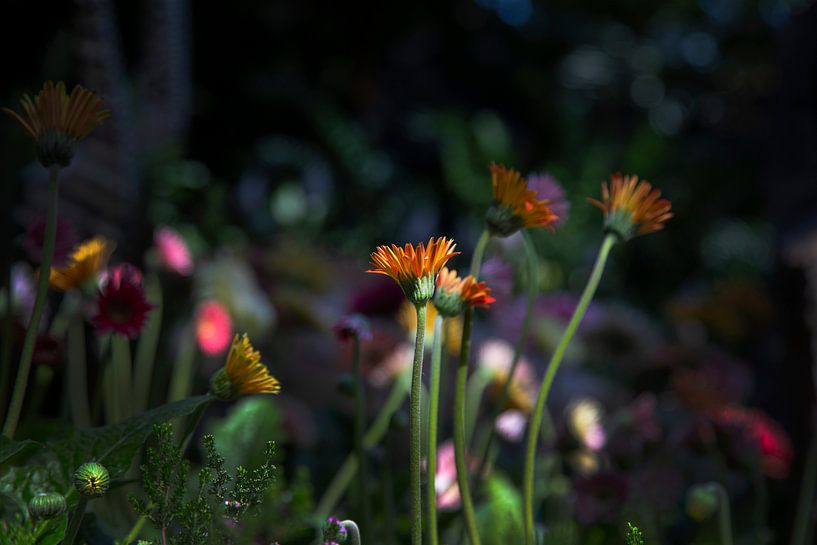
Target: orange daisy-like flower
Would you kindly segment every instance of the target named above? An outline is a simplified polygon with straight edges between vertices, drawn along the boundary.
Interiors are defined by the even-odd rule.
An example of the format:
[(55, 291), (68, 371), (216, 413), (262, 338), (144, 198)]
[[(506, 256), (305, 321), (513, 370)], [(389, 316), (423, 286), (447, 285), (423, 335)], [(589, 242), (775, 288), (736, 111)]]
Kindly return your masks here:
[(623, 175), (619, 173), (615, 173), (610, 176), (610, 183), (601, 183), (602, 200), (588, 199), (590, 203), (602, 210), (605, 216), (605, 228), (618, 234), (625, 240), (637, 235), (647, 234), (663, 229), (665, 222), (674, 216), (671, 212), (671, 201), (661, 198), (661, 192), (653, 188), (651, 184), (645, 180), (640, 181), (636, 175)]
[(216, 372), (211, 379), (211, 391), (216, 397), (226, 400), (233, 399), (241, 395), (260, 394), (276, 394), (280, 392), (281, 386), (277, 379), (270, 375), (268, 369), (261, 361), (260, 353), (253, 348), (246, 334), (240, 336), (236, 334), (232, 343), (225, 366)]
[(75, 143), (83, 139), (109, 116), (111, 112), (102, 109), (102, 100), (94, 93), (79, 85), (75, 86), (69, 96), (63, 82), (54, 83), (47, 80), (40, 91), (33, 99), (28, 95), (24, 95), (21, 101), (24, 116), (6, 108), (2, 108), (7, 114), (16, 120), (37, 143), (37, 156), (41, 163), (47, 167), (56, 164), (67, 166), (73, 156)]
[(550, 206), (550, 201), (538, 198), (537, 192), (529, 187), (527, 182), (518, 171), (493, 163), (490, 167), (492, 178), (492, 189), (493, 203), (486, 213), (486, 223), (493, 234), (501, 236), (508, 236), (523, 228), (533, 228), (544, 227), (552, 230), (554, 225), (558, 218), (553, 212)]
[(99, 274), (107, 265), (108, 260), (114, 249), (114, 245), (103, 237), (98, 236), (80, 244), (73, 252), (69, 258), (69, 263), (64, 268), (51, 268), (49, 282), (51, 287), (64, 291), (79, 287), (85, 283), (96, 279)]
[(434, 305), (443, 316), (451, 317), (459, 315), (466, 309), (470, 307), (487, 307), (496, 300), (490, 296), (491, 290), (481, 281), (477, 281), (473, 276), (469, 275), (464, 278), (460, 278), (456, 271), (444, 267), (437, 278), (437, 287), (434, 298)]
[(459, 253), (454, 251), (456, 245), (453, 240), (442, 237), (435, 239), (431, 237), (426, 245), (420, 243), (415, 247), (407, 243), (403, 249), (393, 244), (389, 246), (380, 246), (371, 255), (371, 269), (366, 272), (388, 276), (398, 283), (409, 300), (416, 305), (425, 303), (433, 297), (438, 273), (448, 260)]

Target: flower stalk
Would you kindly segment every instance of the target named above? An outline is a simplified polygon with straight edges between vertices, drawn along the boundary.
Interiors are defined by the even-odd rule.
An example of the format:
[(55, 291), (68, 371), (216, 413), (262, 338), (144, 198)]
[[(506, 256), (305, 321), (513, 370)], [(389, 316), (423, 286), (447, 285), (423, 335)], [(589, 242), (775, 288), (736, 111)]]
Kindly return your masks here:
[(352, 340), (354, 384), (355, 415), (354, 422), (354, 445), (355, 455), (358, 460), (359, 468), (359, 475), (357, 480), (358, 488), (357, 492), (362, 523), (364, 528), (369, 532), (371, 519), (367, 485), (368, 472), (366, 451), (364, 445), (364, 437), (366, 422), (366, 410), (365, 391), (361, 366), (361, 343), (358, 335), (352, 335)]
[(443, 316), (439, 313), (435, 319), (431, 361), (431, 370), (429, 386), (429, 419), (427, 443), (427, 462), (426, 466), (427, 480), (427, 515), (429, 543), (433, 545), (438, 545), (436, 493), (437, 447), (438, 418), (440, 394), (442, 347)]
[(410, 466), (411, 538), (412, 545), (420, 545), (422, 541), (422, 509), (421, 486), (421, 405), (422, 373), (426, 319), (427, 302), (415, 304), (417, 319), (417, 323), (411, 382), (409, 422), (410, 434)]

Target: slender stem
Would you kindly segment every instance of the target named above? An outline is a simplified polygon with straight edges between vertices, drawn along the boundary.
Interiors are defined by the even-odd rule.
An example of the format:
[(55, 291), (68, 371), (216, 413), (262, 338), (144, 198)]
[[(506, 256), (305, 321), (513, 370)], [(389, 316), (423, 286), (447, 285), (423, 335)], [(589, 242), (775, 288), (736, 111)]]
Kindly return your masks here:
[(422, 541), (422, 509), (421, 486), (421, 401), (422, 371), (424, 351), (424, 340), (426, 324), (426, 309), (427, 303), (416, 304), (417, 322), (415, 347), (413, 360), (409, 418), (410, 436), (410, 462), (411, 530), (411, 545), (420, 545)]
[(60, 166), (54, 165), (49, 168), (49, 199), (44, 244), (42, 255), (42, 260), (35, 301), (30, 321), (25, 335), (21, 357), (11, 401), (3, 429), (3, 435), (13, 438), (17, 427), (24, 399), (40, 321), (46, 299), (55, 242), (56, 232), (58, 197), (58, 185)]
[(459, 361), (456, 379), (454, 418), (454, 445), (458, 484), (461, 496), (465, 527), (472, 545), (479, 545), (480, 542), (468, 480), (468, 475), (465, 457), (465, 397), (471, 337), (473, 310), (469, 308), (465, 311)]
[(440, 389), (443, 316), (438, 314), (435, 320), (431, 362), (431, 372), (429, 386), (429, 417), (427, 444), (427, 506), (428, 530), (429, 544), (438, 545), (437, 524), (436, 484), (437, 450), (437, 435)]
[(719, 498), (719, 527), (721, 539), (721, 545), (733, 545), (732, 528), (731, 524), (730, 503), (728, 494), (722, 484), (718, 483), (712, 483), (712, 486), (717, 490)]
[(168, 397), (168, 402), (178, 401), (189, 397), (192, 391), (195, 359), (196, 351), (195, 336), (191, 328), (187, 328), (183, 334), (183, 339), (181, 343), (171, 378)]
[(116, 388), (110, 393), (118, 398), (114, 402), (117, 406), (117, 412), (118, 416), (115, 421), (131, 416), (131, 406), (130, 402), (132, 393), (132, 369), (129, 339), (123, 335), (113, 334), (111, 340), (111, 349), (112, 381)]
[(357, 525), (354, 521), (350, 520), (345, 520), (340, 523), (347, 530), (348, 534), (349, 541), (351, 545), (361, 545), (361, 540), (360, 531)]
[(149, 302), (155, 305), (153, 309), (149, 314), (137, 346), (134, 362), (134, 410), (137, 414), (145, 410), (149, 405), (150, 389), (162, 321), (162, 289), (158, 278), (155, 274), (151, 274), (146, 277), (145, 288), (146, 296)]
[(72, 420), (77, 427), (84, 428), (90, 427), (92, 421), (88, 399), (86, 356), (85, 331), (83, 321), (76, 319), (69, 324), (67, 339), (67, 368), (68, 398)]
[(366, 410), (365, 389), (361, 367), (360, 338), (355, 334), (352, 339), (353, 357), (353, 371), (355, 379), (355, 409), (354, 432), (354, 445), (355, 455), (359, 463), (358, 490), (359, 512), (361, 513), (363, 526), (366, 532), (371, 531), (370, 524), (371, 520), (367, 484), (368, 473), (366, 452), (364, 446), (364, 435), (366, 424)]
[(496, 433), (496, 420), (499, 414), (504, 408), (509, 398), (511, 384), (528, 339), (535, 301), (539, 291), (539, 262), (535, 247), (528, 232), (524, 230), (521, 233), (528, 267), (527, 292), (525, 311), (520, 331), (515, 346), (512, 360), (506, 380), (503, 386), (500, 398), (493, 411), (488, 424), (487, 437), (481, 452), (479, 468), (475, 478), (475, 493), (478, 491), (484, 471), (492, 456), (492, 448)]
[(491, 236), (489, 231), (485, 229), (478, 240), (473, 253), (470, 270), (470, 274), (476, 278), (479, 278), (480, 269), (484, 253)]
[(533, 503), (533, 493), (536, 447), (546, 403), (554, 378), (568, 346), (574, 335), (591, 301), (601, 279), (608, 256), (617, 239), (617, 235), (608, 234), (603, 241), (590, 277), (578, 304), (550, 360), (547, 370), (540, 387), (536, 403), (528, 429), (523, 482), (524, 517), (525, 527), (525, 545), (535, 545)]
[[(364, 437), (364, 444), (365, 448), (371, 448), (378, 444), (388, 430), (393, 414), (401, 407), (409, 389), (409, 370), (397, 378), (382, 409)], [(334, 509), (346, 489), (356, 474), (358, 467), (357, 459), (353, 456), (348, 456), (330, 483), (319, 502), (316, 511), (316, 519), (321, 520), (326, 519)]]
[(809, 542), (809, 538), (812, 531), (813, 519), (812, 515), (813, 511), (815, 494), (815, 488), (817, 488), (817, 433), (812, 435), (803, 473), (799, 498), (791, 541), (791, 545), (805, 545)]
[(89, 500), (86, 496), (80, 496), (75, 508), (71, 515), (62, 544), (65, 545), (73, 545), (75, 541)]

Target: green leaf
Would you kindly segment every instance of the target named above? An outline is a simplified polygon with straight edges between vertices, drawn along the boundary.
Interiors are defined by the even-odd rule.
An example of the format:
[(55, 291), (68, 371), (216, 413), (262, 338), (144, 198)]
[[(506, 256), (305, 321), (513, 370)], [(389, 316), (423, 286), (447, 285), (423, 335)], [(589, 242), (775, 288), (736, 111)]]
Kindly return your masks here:
[(486, 501), (477, 511), (477, 521), (480, 535), (484, 537), (484, 543), (524, 543), (524, 531), (522, 515), (522, 499), (518, 491), (504, 476), (494, 475), (485, 483)]
[(57, 518), (43, 522), (37, 530), (37, 537), (34, 545), (57, 545), (63, 539), (67, 527), (68, 519), (67, 515), (64, 514)]
[(114, 424), (96, 428), (77, 430), (68, 439), (47, 445), (58, 458), (65, 478), (70, 479), (77, 466), (90, 461), (96, 461), (104, 465), (108, 470), (112, 479), (120, 478), (130, 467), (134, 457), (152, 431), (153, 425), (190, 414), (202, 405), (214, 399), (209, 395), (203, 395), (170, 403)]
[(38, 447), (42, 446), (41, 444), (30, 440), (18, 441), (14, 441), (4, 436), (0, 436), (0, 465), (4, 464), (13, 457), (32, 447)]

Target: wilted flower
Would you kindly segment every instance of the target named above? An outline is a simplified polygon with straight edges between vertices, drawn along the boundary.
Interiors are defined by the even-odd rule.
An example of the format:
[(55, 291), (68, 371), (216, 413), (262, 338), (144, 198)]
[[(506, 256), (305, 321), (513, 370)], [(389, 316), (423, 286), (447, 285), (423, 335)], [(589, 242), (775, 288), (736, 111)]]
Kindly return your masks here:
[(230, 400), (242, 395), (259, 394), (276, 394), (280, 392), (280, 384), (277, 379), (271, 376), (267, 368), (261, 361), (260, 352), (254, 350), (246, 334), (240, 336), (236, 334), (234, 338), (224, 367), (215, 372), (210, 380), (211, 392), (220, 399)]
[[(56, 233), (54, 249), (52, 260), (52, 266), (59, 267), (66, 265), (77, 242), (77, 237), (71, 222), (58, 218), (56, 226)], [(45, 236), (46, 221), (44, 216), (39, 216), (28, 224), (23, 242), (23, 246), (30, 259), (35, 263), (41, 263)]]
[(553, 224), (557, 226), (563, 224), (567, 219), (570, 208), (570, 204), (565, 197), (565, 190), (559, 183), (554, 176), (548, 173), (531, 173), (528, 178), (528, 187), (536, 192), (537, 196), (542, 199), (547, 201), (552, 212), (558, 217)]
[(454, 251), (456, 245), (453, 240), (442, 237), (436, 239), (432, 237), (425, 246), (422, 242), (414, 246), (408, 243), (402, 248), (393, 244), (389, 246), (379, 246), (371, 255), (371, 269), (366, 272), (384, 275), (393, 279), (402, 289), (407, 298), (415, 305), (423, 304), (429, 301), (433, 295), (438, 274), (447, 261), (460, 253)]
[(183, 276), (188, 276), (193, 273), (194, 266), (192, 256), (188, 246), (181, 235), (173, 229), (165, 226), (157, 229), (154, 234), (154, 244), (162, 266), (168, 270)]
[(664, 223), (674, 215), (670, 212), (671, 204), (669, 200), (660, 198), (662, 192), (652, 188), (651, 184), (645, 180), (639, 181), (638, 176), (615, 173), (610, 176), (609, 184), (601, 182), (602, 201), (587, 199), (595, 206), (599, 208), (604, 212), (605, 220), (605, 229), (615, 233), (625, 240), (637, 235), (647, 234), (663, 229)]
[(142, 275), (137, 268), (129, 264), (120, 264), (112, 268), (102, 277), (99, 292), (97, 306), (97, 312), (93, 320), (98, 331), (116, 333), (132, 339), (138, 337), (146, 321), (148, 312), (153, 309), (155, 305), (148, 303), (145, 297)]
[(592, 475), (579, 477), (574, 481), (574, 511), (577, 521), (583, 524), (609, 523), (617, 521), (627, 497), (628, 489), (627, 481), (617, 473), (609, 472), (600, 472)]
[(64, 291), (79, 287), (85, 284), (96, 280), (97, 275), (104, 269), (115, 246), (103, 237), (99, 236), (84, 242), (77, 246), (69, 258), (69, 262), (65, 267), (51, 269), (49, 282), (52, 287)]
[(6, 113), (17, 121), (35, 141), (37, 158), (43, 166), (48, 167), (54, 164), (67, 167), (73, 157), (75, 143), (85, 138), (90, 132), (110, 115), (110, 111), (102, 110), (102, 100), (92, 92), (79, 85), (75, 86), (70, 95), (66, 94), (66, 88), (63, 82), (54, 83), (48, 80), (33, 100), (28, 94), (24, 95), (21, 101), (24, 116), (4, 107)]
[(492, 234), (504, 237), (508, 236), (524, 228), (531, 228), (544, 227), (551, 229), (558, 219), (551, 209), (549, 200), (539, 198), (535, 190), (531, 189), (528, 184), (518, 171), (492, 163), (490, 167), (492, 176), (492, 193), (493, 201), (486, 213), (486, 223)]
[(76, 470), (73, 476), (73, 482), (76, 489), (82, 496), (94, 498), (102, 496), (107, 492), (110, 482), (110, 476), (108, 470), (101, 464), (94, 462), (90, 462), (82, 465)]
[(204, 354), (211, 356), (221, 354), (229, 345), (233, 334), (232, 323), (229, 312), (220, 302), (213, 300), (208, 300), (199, 304), (195, 316), (195, 328), (197, 343)]
[(477, 281), (473, 276), (469, 275), (462, 279), (458, 276), (456, 271), (443, 267), (438, 276), (433, 302), (439, 313), (446, 317), (458, 316), (470, 307), (486, 307), (496, 301), (490, 296), (491, 290), (481, 281)]
[(358, 314), (354, 314), (345, 317), (338, 321), (332, 328), (338, 339), (343, 341), (351, 339), (355, 337), (362, 341), (366, 341), (371, 340), (372, 336), (371, 327), (369, 321), (363, 316)]

